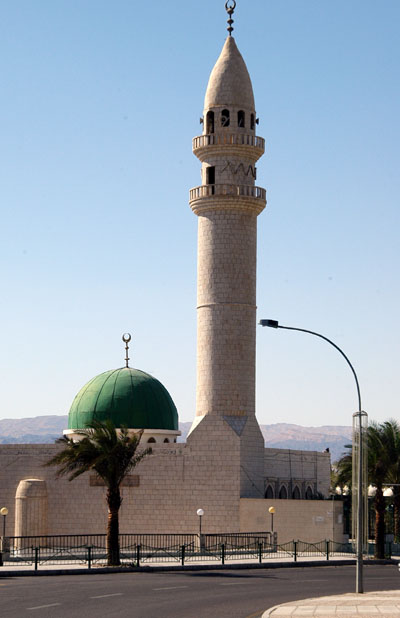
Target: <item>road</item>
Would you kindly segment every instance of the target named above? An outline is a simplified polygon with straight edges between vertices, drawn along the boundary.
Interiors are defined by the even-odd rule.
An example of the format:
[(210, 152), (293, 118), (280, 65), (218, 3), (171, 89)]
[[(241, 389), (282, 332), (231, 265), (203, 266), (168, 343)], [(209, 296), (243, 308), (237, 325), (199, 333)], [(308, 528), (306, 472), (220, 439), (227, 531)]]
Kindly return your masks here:
[[(9, 618), (39, 617), (44, 618), (220, 618), (258, 618), (265, 609), (283, 602), (310, 597), (355, 591), (355, 566), (336, 567), (293, 568), (287, 569), (220, 571), (198, 571), (166, 573), (140, 573), (0, 578), (0, 615)], [(365, 591), (399, 589), (400, 577), (397, 566), (368, 566), (364, 569), (365, 577)]]

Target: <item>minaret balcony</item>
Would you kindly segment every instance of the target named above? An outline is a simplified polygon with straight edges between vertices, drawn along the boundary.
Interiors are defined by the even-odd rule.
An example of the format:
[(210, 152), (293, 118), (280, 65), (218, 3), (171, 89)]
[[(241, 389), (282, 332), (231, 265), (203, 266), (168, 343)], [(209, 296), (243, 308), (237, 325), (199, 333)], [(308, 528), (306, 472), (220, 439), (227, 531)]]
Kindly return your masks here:
[(263, 210), (266, 204), (266, 189), (252, 185), (213, 184), (208, 185), (201, 185), (190, 190), (190, 206), (195, 213), (209, 208), (224, 209), (242, 209), (256, 212), (257, 215)]
[(236, 154), (239, 156), (246, 156), (257, 161), (262, 156), (265, 150), (265, 142), (264, 138), (252, 134), (223, 132), (219, 133), (201, 135), (193, 138), (192, 143), (192, 149), (194, 154), (202, 161), (204, 156), (211, 153), (214, 155)]

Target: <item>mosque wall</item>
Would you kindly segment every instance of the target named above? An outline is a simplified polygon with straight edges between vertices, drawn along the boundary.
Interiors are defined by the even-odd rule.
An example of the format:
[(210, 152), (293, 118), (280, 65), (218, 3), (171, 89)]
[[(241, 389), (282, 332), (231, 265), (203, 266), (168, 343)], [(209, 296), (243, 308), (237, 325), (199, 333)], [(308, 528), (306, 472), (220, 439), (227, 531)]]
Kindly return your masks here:
[[(286, 482), (290, 477), (304, 483), (311, 479), (321, 489), (329, 486), (329, 454), (275, 449), (265, 449), (265, 471), (258, 465), (264, 461), (259, 455), (260, 440), (251, 417), (241, 432), (240, 417), (236, 417), (236, 431), (222, 418), (207, 414), (188, 437), (186, 444), (154, 444), (152, 455), (142, 461), (129, 477), (122, 488), (123, 499), (120, 522), (121, 532), (196, 532), (198, 528), (197, 508), (202, 508), (205, 512), (202, 523), (205, 533), (265, 530), (267, 523), (265, 518), (266, 502), (263, 498), (263, 475)], [(55, 479), (55, 469), (42, 466), (56, 453), (59, 446), (55, 444), (0, 445), (0, 506), (8, 506), (7, 534), (29, 535), (38, 530), (52, 534), (104, 533), (107, 521), (106, 488), (93, 473), (83, 475), (71, 482), (64, 478)], [(319, 520), (313, 523), (312, 517), (329, 517), (320, 513), (320, 508), (329, 508), (329, 501), (275, 500), (283, 514), (280, 527), (291, 539), (295, 537), (298, 523), (311, 527), (307, 538), (319, 540), (319, 530), (327, 530)], [(40, 479), (45, 481), (46, 494), (33, 491), (34, 483), (20, 484), (26, 479)], [(16, 497), (19, 504), (19, 513), (16, 527)], [(250, 503), (240, 499), (243, 495), (250, 496)], [(251, 504), (252, 508), (249, 512), (242, 504)], [(47, 503), (47, 518), (43, 513)], [(296, 517), (301, 511), (303, 519)]]
[(253, 531), (271, 530), (271, 516), (267, 509), (271, 506), (275, 507), (273, 527), (278, 537), (278, 543), (282, 544), (294, 540), (299, 540), (307, 542), (317, 542), (327, 539), (333, 540), (340, 543), (344, 542), (342, 519), (342, 503), (338, 501), (326, 500), (286, 500), (272, 499), (263, 501), (259, 500), (242, 498), (240, 502), (240, 531)]
[(296, 487), (298, 487), (301, 498), (305, 498), (308, 489), (314, 497), (319, 494), (325, 496), (329, 496), (330, 482), (330, 456), (329, 452), (325, 452), (272, 448), (265, 448), (264, 465), (265, 490), (270, 487), (274, 497), (278, 499), (281, 488), (285, 487), (289, 497), (291, 496)]

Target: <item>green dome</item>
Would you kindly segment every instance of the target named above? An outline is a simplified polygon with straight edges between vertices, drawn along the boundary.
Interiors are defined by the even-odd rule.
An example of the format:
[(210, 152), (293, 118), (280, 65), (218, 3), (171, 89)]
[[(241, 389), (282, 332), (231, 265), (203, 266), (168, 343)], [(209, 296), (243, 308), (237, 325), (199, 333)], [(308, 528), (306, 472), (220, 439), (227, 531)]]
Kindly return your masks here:
[(91, 380), (82, 388), (76, 396), (70, 409), (68, 421), (68, 429), (83, 429), (93, 420), (103, 421), (110, 418), (116, 427), (126, 426), (132, 429), (155, 429), (178, 430), (178, 417), (177, 410), (169, 393), (159, 381), (145, 372), (135, 369), (125, 367), (102, 373)]

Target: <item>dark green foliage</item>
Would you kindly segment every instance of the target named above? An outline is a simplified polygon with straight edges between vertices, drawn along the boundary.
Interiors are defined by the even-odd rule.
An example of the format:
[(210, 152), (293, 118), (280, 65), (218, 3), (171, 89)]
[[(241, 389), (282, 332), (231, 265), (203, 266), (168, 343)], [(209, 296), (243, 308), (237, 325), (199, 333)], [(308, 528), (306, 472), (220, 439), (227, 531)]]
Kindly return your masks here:
[(74, 440), (65, 436), (55, 441), (64, 447), (60, 452), (48, 461), (45, 466), (58, 466), (56, 477), (68, 476), (68, 480), (72, 481), (80, 475), (91, 470), (96, 472), (103, 480), (107, 488), (108, 521), (107, 532), (107, 563), (114, 566), (120, 564), (119, 549), (119, 523), (118, 514), (122, 501), (120, 493), (120, 485), (125, 477), (143, 458), (151, 453), (151, 449), (147, 448), (137, 453), (142, 433), (130, 434), (126, 427), (117, 430), (110, 419), (103, 422), (94, 421), (85, 429), (76, 430), (76, 434), (82, 437), (78, 440)]

